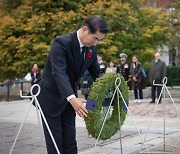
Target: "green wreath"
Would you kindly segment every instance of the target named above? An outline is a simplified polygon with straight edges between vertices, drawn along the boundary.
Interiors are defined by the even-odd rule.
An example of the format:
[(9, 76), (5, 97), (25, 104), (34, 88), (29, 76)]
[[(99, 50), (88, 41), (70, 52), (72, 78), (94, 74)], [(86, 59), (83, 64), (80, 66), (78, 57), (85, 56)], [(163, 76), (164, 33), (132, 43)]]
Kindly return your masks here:
[[(128, 99), (129, 95), (128, 88), (127, 84), (124, 79), (120, 74), (114, 73), (109, 73), (105, 74), (96, 80), (96, 82), (94, 82), (89, 94), (88, 99), (97, 101), (97, 105), (95, 110), (93, 111), (89, 111), (88, 116), (85, 120), (86, 126), (88, 130), (92, 136), (93, 137), (97, 139), (103, 122), (102, 117), (102, 103), (104, 100), (106, 96), (109, 91), (114, 92), (115, 88), (115, 79), (116, 81), (117, 77), (120, 77), (121, 81), (120, 87), (119, 88), (126, 102)], [(115, 96), (114, 99), (114, 105), (111, 117), (108, 119), (107, 119), (105, 123), (100, 137), (98, 138), (102, 140), (106, 140), (108, 139), (112, 136), (119, 130), (119, 125), (118, 104), (117, 96)], [(119, 98), (120, 106), (120, 113), (121, 121), (121, 125), (123, 124), (126, 116), (127, 110), (124, 110), (124, 105), (123, 101), (120, 96)]]

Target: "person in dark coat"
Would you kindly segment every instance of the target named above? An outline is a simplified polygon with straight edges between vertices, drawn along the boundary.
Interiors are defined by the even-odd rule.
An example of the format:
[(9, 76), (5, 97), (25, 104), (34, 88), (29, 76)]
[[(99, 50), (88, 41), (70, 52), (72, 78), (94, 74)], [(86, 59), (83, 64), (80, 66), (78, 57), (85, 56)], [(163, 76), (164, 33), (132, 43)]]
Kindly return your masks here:
[(100, 66), (101, 75), (105, 74), (107, 66), (105, 61), (103, 61), (103, 56), (100, 54), (97, 55), (98, 62)]
[[(160, 55), (159, 53), (155, 53), (155, 60), (153, 60), (150, 67), (149, 76), (149, 80), (152, 87), (151, 93), (151, 97), (152, 99), (150, 103), (155, 103), (155, 100), (157, 96), (158, 99), (162, 88), (161, 86), (154, 86), (153, 83), (154, 80), (156, 84), (161, 84), (163, 80), (166, 75), (166, 66), (165, 62), (164, 62), (160, 59)], [(159, 102), (160, 104), (161, 102), (161, 97)], [(157, 95), (156, 96), (156, 91), (157, 91)]]
[(142, 74), (142, 66), (140, 62), (139, 64), (137, 57), (134, 55), (132, 58), (132, 62), (134, 63), (131, 63), (130, 72), (132, 80), (131, 81), (131, 89), (134, 90), (134, 95), (135, 101), (133, 102), (137, 103), (141, 103), (143, 98), (143, 94), (144, 82), (144, 78)]
[(31, 85), (32, 85), (38, 82), (41, 76), (41, 74), (37, 64), (35, 64), (37, 63), (33, 64), (33, 66), (30, 72), (31, 76)]
[(91, 87), (93, 83), (93, 80), (91, 76), (87, 70), (83, 75), (81, 79), (81, 90), (82, 96), (83, 94), (86, 100), (87, 100), (88, 95)]
[[(51, 46), (49, 54), (46, 61), (42, 77), (39, 83), (41, 91), (37, 98), (44, 113), (48, 123), (53, 135), (58, 148), (61, 154), (77, 154), (76, 130), (75, 125), (75, 121), (76, 113), (81, 117), (87, 117), (88, 112), (84, 105), (87, 101), (77, 96), (77, 92), (79, 85), (80, 80), (85, 71), (88, 70), (94, 80), (99, 77), (100, 73), (100, 69), (99, 65), (97, 61), (97, 55), (96, 46), (105, 36), (105, 35), (109, 30), (109, 28), (105, 21), (101, 18), (96, 16), (91, 16), (82, 24), (81, 28), (71, 33), (59, 36), (57, 36)], [(43, 120), (43, 125), (46, 142), (47, 150), (48, 154), (58, 154), (47, 129)], [(36, 88), (33, 93), (37, 92)]]
[(125, 80), (128, 84), (129, 88), (130, 86), (130, 79), (131, 81), (130, 76), (130, 64), (131, 63), (127, 62), (127, 54), (123, 53), (122, 53), (118, 56), (120, 56), (120, 61), (118, 65), (117, 66), (117, 73), (118, 73), (123, 76)]

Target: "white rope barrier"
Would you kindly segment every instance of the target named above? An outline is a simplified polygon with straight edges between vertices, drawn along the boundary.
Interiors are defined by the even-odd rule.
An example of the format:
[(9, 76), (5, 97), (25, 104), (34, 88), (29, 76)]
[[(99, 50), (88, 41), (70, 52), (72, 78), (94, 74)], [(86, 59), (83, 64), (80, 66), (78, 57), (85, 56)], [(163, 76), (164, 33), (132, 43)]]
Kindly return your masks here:
[(121, 134), (121, 128), (120, 113), (120, 109), (119, 94), (120, 96), (121, 97), (126, 108), (133, 122), (140, 137), (144, 147), (145, 147), (146, 150), (148, 154), (149, 154), (149, 151), (146, 146), (139, 130), (133, 118), (131, 113), (125, 100), (120, 90), (121, 79), (118, 77), (115, 81), (115, 87), (116, 87), (113, 94), (111, 101), (109, 105), (108, 110), (103, 121), (98, 137), (92, 150), (92, 154), (93, 154), (98, 142), (104, 126), (108, 115), (109, 114), (112, 103), (117, 92), (118, 102), (118, 109), (119, 119), (119, 123), (120, 129), (119, 127), (120, 138), (120, 142), (121, 154), (123, 153), (122, 147)]
[[(155, 107), (151, 118), (150, 123), (147, 130), (144, 138), (144, 142), (146, 142), (147, 135), (149, 131), (152, 124), (152, 122), (154, 118), (157, 108), (158, 105), (160, 101), (163, 91), (164, 91), (164, 99), (165, 97), (165, 90), (166, 90), (175, 108), (177, 113), (178, 113), (179, 117), (180, 120), (180, 114), (178, 109), (168, 89), (166, 85), (168, 80), (167, 76), (166, 78), (165, 76), (162, 82), (162, 84), (156, 84), (154, 79), (153, 84), (155, 86), (161, 86), (162, 88), (159, 96)], [(166, 145), (165, 142), (166, 142), (165, 138), (166, 140), (165, 135), (166, 135), (165, 132), (165, 105), (163, 106), (164, 108), (164, 134), (163, 132), (164, 137), (164, 144), (163, 142), (164, 147), (164, 151), (162, 153), (169, 153), (174, 154), (175, 152), (175, 148), (180, 148), (178, 147), (177, 147), (178, 139), (177, 139), (175, 144), (173, 145), (169, 145), (167, 146), (171, 146), (173, 147), (173, 151), (171, 152), (167, 151), (169, 152), (166, 152), (165, 145)], [(162, 152), (157, 151), (159, 152), (150, 152), (153, 153), (158, 153), (158, 154)], [(154, 149), (155, 148), (150, 148), (150, 150)], [(144, 153), (144, 151), (143, 151), (139, 153)]]
[[(54, 145), (58, 154), (60, 154), (60, 152), (58, 148), (54, 138), (48, 124), (43, 112), (39, 103), (37, 97), (40, 93), (41, 88), (40, 87), (38, 84), (34, 84), (31, 88), (30, 92), (31, 96), (24, 96), (23, 97), (22, 92), (20, 89), (20, 94), (21, 98), (27, 98), (31, 99), (31, 102), (28, 108), (24, 118), (19, 129), (15, 139), (12, 146), (10, 150), (10, 153), (8, 154), (12, 154), (12, 152), (16, 143), (18, 138), (23, 126), (26, 119), (29, 113), (31, 107), (34, 101), (35, 101), (35, 105), (37, 112), (39, 126), (41, 126), (41, 121), (40, 123), (41, 115), (43, 120), (44, 120), (45, 126), (46, 126), (51, 138)], [(38, 89), (36, 94), (33, 94), (33, 90), (36, 86)], [(43, 136), (42, 133), (43, 133), (41, 130), (41, 139), (43, 143), (42, 136)]]

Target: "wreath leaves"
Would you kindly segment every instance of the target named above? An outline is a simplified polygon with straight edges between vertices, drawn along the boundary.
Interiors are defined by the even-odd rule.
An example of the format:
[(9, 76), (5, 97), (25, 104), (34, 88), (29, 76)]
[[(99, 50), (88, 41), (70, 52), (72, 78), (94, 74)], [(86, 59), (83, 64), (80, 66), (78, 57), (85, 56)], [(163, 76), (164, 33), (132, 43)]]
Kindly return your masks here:
[[(114, 92), (115, 88), (115, 81), (117, 77), (120, 77), (121, 79), (121, 83), (119, 88), (126, 102), (127, 100), (128, 102), (129, 95), (128, 88), (127, 84), (124, 79), (120, 74), (114, 73), (109, 73), (105, 74), (96, 80), (96, 82), (94, 82), (89, 94), (88, 99), (95, 100), (97, 101), (97, 106), (95, 110), (93, 111), (89, 111), (88, 116), (85, 120), (86, 126), (88, 130), (92, 136), (93, 137), (97, 139), (103, 122), (101, 114), (102, 107), (102, 103), (104, 100), (109, 90)], [(113, 110), (111, 117), (107, 120), (106, 121), (103, 130), (99, 139), (102, 140), (106, 140), (108, 139), (116, 133), (119, 129), (119, 125), (118, 108), (118, 104), (117, 95), (115, 95), (114, 105)], [(126, 117), (127, 110), (123, 110), (124, 103), (121, 97), (119, 97), (120, 107), (120, 113), (121, 121), (121, 125), (123, 124)]]

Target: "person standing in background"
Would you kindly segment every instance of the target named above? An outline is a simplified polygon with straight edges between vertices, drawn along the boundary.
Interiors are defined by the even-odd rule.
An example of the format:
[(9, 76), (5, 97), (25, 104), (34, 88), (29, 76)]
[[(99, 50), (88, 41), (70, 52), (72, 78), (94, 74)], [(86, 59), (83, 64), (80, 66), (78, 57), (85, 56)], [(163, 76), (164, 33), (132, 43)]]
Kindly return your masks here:
[(118, 73), (123, 76), (129, 87), (130, 87), (130, 79), (131, 81), (130, 76), (130, 64), (131, 63), (127, 62), (127, 54), (123, 53), (122, 53), (118, 56), (120, 56), (120, 61), (117, 67), (117, 73)]
[(110, 73), (113, 72), (111, 73), (116, 73), (117, 68), (115, 67), (114, 66), (114, 62), (111, 61), (109, 64), (109, 67), (107, 67), (106, 72), (106, 73)]
[(93, 80), (91, 76), (88, 71), (86, 71), (81, 78), (81, 92), (83, 96), (84, 94), (85, 100), (87, 100), (90, 89), (93, 83)]
[(99, 54), (97, 56), (98, 62), (100, 66), (100, 72), (102, 76), (106, 71), (107, 65), (106, 67), (106, 63), (107, 62), (103, 61), (103, 56)]
[(30, 82), (31, 80), (31, 85), (35, 84), (40, 80), (41, 74), (37, 64), (35, 63), (34, 63), (30, 73), (31, 74), (31, 78)]
[[(160, 59), (160, 55), (159, 53), (155, 53), (155, 60), (153, 60), (150, 67), (149, 76), (149, 80), (152, 87), (151, 93), (151, 97), (152, 99), (150, 103), (155, 103), (155, 101), (156, 97), (157, 96), (158, 99), (162, 88), (161, 86), (154, 86), (153, 83), (154, 80), (156, 84), (161, 84), (163, 80), (166, 75), (166, 66), (165, 62), (164, 62)], [(161, 99), (160, 97), (159, 103), (161, 103)], [(156, 90), (157, 91), (157, 95), (156, 94)]]
[(144, 78), (142, 74), (142, 66), (140, 62), (139, 64), (137, 57), (134, 55), (132, 58), (132, 62), (134, 63), (131, 63), (130, 72), (132, 80), (131, 81), (131, 89), (134, 90), (134, 95), (135, 101), (133, 102), (137, 103), (141, 103), (143, 98), (143, 92), (144, 82)]

